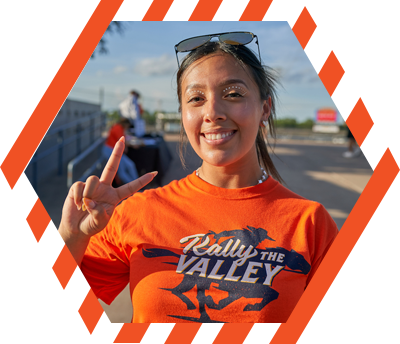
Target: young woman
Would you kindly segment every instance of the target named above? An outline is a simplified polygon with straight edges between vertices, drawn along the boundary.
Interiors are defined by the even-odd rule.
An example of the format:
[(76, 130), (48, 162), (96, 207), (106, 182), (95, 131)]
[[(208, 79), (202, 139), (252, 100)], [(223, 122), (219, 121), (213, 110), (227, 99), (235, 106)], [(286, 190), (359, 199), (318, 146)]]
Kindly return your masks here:
[[(178, 93), (184, 129), (190, 143), (203, 162), (199, 169), (180, 181), (175, 181), (164, 187), (133, 194), (153, 179), (155, 173), (151, 173), (117, 189), (110, 186), (124, 148), (124, 139), (119, 141), (100, 179), (91, 176), (85, 183), (78, 182), (72, 186), (64, 206), (60, 232), (98, 298), (109, 304), (129, 282), (134, 311), (133, 322), (285, 322), (314, 274), (329, 247), (337, 234), (337, 227), (323, 206), (294, 194), (279, 183), (280, 178), (267, 152), (265, 138), (267, 127), (273, 132), (273, 118), (275, 110), (274, 79), (262, 66), (259, 60), (245, 45), (257, 37), (250, 33), (226, 33), (192, 38), (177, 44), (176, 51), (191, 51), (182, 62), (177, 75)], [(211, 42), (211, 36), (217, 36), (219, 41)], [(82, 211), (81, 207), (84, 202), (88, 211)]]

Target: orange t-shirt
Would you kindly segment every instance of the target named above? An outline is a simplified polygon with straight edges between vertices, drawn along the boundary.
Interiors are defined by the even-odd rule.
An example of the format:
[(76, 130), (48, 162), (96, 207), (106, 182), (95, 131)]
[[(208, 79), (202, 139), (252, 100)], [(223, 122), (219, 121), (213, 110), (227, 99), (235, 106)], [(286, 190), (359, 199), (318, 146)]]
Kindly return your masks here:
[(124, 129), (122, 125), (120, 124), (116, 124), (111, 127), (111, 128), (107, 139), (105, 143), (108, 146), (112, 148), (114, 148), (115, 145), (121, 137), (125, 135)]
[(97, 297), (109, 304), (129, 282), (134, 311), (133, 322), (285, 322), (289, 316), (338, 232), (336, 225), (323, 206), (318, 203), (305, 199), (288, 190), (270, 176), (264, 183), (241, 189), (224, 189), (213, 186), (202, 180), (194, 173), (179, 181), (175, 181), (164, 187), (135, 194), (117, 207), (106, 229), (92, 237), (82, 263), (82, 270)]

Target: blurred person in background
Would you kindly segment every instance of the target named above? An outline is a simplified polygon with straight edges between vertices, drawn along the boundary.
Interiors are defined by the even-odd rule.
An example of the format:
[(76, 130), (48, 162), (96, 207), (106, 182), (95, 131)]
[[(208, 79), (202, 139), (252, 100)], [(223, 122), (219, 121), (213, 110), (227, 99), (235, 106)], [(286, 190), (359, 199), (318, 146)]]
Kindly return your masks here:
[(121, 116), (128, 119), (130, 121), (131, 127), (132, 128), (136, 127), (135, 126), (135, 122), (136, 120), (141, 118), (141, 114), (142, 112), (141, 107), (139, 103), (139, 99), (140, 95), (137, 91), (133, 90), (132, 90), (127, 98), (119, 104), (119, 108)]
[[(117, 142), (123, 137), (125, 141), (127, 137), (126, 132), (130, 127), (130, 121), (126, 118), (121, 117), (118, 122), (111, 127), (106, 141), (102, 149), (103, 156), (108, 160), (111, 156), (114, 148)], [(138, 178), (139, 176), (134, 162), (126, 155), (122, 153), (119, 164), (117, 172), (118, 181), (117, 184), (126, 184)]]
[(348, 126), (347, 128), (348, 148), (348, 150), (347, 151), (343, 153), (343, 157), (347, 158), (351, 158), (359, 156), (361, 152), (360, 148), (359, 148), (353, 135)]

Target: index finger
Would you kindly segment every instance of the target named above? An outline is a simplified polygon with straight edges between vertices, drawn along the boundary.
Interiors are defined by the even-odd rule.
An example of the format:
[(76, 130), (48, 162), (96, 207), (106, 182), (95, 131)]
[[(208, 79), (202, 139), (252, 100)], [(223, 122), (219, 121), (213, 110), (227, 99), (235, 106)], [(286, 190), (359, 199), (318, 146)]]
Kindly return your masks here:
[(108, 161), (101, 175), (100, 180), (100, 181), (109, 185), (111, 185), (114, 178), (117, 172), (121, 158), (124, 152), (125, 140), (124, 136), (122, 136), (116, 144)]

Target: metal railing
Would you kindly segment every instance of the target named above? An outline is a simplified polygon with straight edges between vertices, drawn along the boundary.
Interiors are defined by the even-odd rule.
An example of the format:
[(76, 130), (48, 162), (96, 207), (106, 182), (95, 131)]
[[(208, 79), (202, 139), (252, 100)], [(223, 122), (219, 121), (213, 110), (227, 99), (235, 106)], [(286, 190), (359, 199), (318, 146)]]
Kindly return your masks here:
[[(89, 147), (83, 152), (68, 163), (67, 171), (67, 187), (70, 188), (74, 182), (78, 181), (82, 181), (86, 180), (89, 176), (93, 174), (96, 169), (101, 169), (105, 161), (106, 160), (101, 151), (105, 141), (105, 138), (99, 138)], [(80, 164), (84, 162), (83, 168), (86, 170), (82, 171), (82, 167)], [(88, 161), (91, 156), (94, 161)], [(97, 154), (94, 154), (97, 148), (98, 152)], [(88, 167), (87, 166), (88, 164), (92, 164)]]
[[(57, 139), (57, 144), (44, 150), (41, 152), (36, 151), (30, 163), (32, 167), (32, 178), (31, 182), (34, 189), (37, 190), (38, 184), (38, 162), (53, 153), (57, 152), (57, 175), (62, 175), (66, 161), (64, 161), (64, 150), (66, 145), (76, 142), (76, 148), (75, 155), (78, 156), (82, 153), (82, 138), (85, 137), (85, 138), (89, 137), (89, 144), (93, 144), (96, 138), (95, 133), (98, 128), (100, 133), (106, 129), (106, 116), (104, 113), (96, 112), (84, 118), (82, 118), (54, 128), (50, 128), (45, 137), (47, 139), (55, 136)], [(66, 131), (74, 128), (74, 134), (66, 138)], [(89, 122), (86, 126), (82, 124)], [(99, 123), (95, 123), (97, 119)]]

